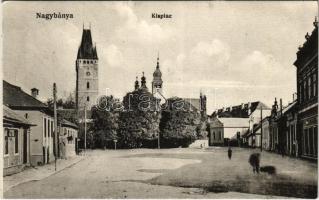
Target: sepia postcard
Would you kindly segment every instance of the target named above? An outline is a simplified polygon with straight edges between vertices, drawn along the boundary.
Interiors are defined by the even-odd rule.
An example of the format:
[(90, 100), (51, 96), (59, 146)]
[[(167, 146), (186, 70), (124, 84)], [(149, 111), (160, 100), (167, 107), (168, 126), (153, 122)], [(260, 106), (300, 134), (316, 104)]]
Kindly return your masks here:
[(2, 78), (1, 163), (1, 197), (7, 199), (231, 199), (299, 198), (316, 199), (318, 193), (318, 2), (313, 1), (89, 1), (4, 1), (2, 5), (2, 56), (1, 60)]

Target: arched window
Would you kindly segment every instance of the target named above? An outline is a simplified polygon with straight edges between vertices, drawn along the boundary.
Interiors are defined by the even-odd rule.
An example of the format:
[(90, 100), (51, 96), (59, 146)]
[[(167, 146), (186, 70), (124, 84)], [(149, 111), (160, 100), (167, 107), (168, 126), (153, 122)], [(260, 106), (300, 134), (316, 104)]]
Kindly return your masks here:
[(84, 59), (83, 63), (86, 64), (86, 61)]
[(90, 99), (88, 95), (87, 97), (87, 101), (90, 101)]
[(87, 83), (87, 89), (91, 88), (90, 87), (90, 83), (88, 81)]

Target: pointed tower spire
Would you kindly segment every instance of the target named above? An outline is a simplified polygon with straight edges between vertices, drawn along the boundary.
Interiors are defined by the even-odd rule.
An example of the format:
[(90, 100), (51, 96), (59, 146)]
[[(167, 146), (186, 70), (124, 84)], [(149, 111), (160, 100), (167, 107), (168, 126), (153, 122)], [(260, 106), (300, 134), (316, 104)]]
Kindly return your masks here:
[(158, 51), (157, 64), (156, 69), (159, 69), (159, 53)]
[(94, 47), (93, 45), (91, 31), (90, 29), (85, 29), (84, 24), (83, 22), (83, 30), (81, 43), (79, 48), (78, 53), (77, 59), (98, 59), (96, 51), (96, 43)]
[(156, 69), (153, 74), (152, 89), (152, 94), (154, 95), (157, 91), (161, 93), (162, 93), (162, 84), (163, 82), (161, 76), (162, 78), (162, 74), (160, 70), (159, 61), (159, 53), (158, 51), (157, 62)]

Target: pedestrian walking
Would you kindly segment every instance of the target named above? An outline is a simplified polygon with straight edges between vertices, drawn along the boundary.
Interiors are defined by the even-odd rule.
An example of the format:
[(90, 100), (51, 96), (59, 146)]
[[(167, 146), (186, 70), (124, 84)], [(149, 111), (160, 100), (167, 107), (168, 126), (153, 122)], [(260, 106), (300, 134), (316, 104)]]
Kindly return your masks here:
[(229, 146), (228, 151), (228, 156), (229, 160), (231, 160), (232, 154), (232, 150)]
[(260, 154), (258, 153), (254, 153), (250, 155), (249, 160), (250, 165), (253, 167), (253, 173), (257, 172), (258, 173), (259, 173), (260, 165)]
[(283, 145), (281, 145), (281, 154), (283, 158), (285, 155), (285, 146)]

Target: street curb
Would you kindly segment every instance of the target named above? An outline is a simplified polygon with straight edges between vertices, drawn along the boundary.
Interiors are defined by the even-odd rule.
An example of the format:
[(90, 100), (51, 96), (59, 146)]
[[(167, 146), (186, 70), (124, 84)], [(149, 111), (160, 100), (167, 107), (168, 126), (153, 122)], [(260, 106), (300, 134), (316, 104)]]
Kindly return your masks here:
[[(29, 182), (42, 180), (49, 177), (62, 171), (65, 169), (69, 168), (73, 166), (83, 160), (84, 160), (85, 157), (80, 158), (78, 161), (76, 161), (73, 163), (65, 167), (60, 169), (60, 170), (55, 171), (52, 173), (40, 178), (36, 179), (31, 179), (24, 181), (20, 182), (5, 189), (3, 189), (2, 194), (3, 194), (8, 191), (14, 187), (15, 187), (21, 184)], [(4, 185), (4, 180), (3, 183)]]
[(56, 171), (53, 173), (41, 179), (38, 180), (41, 180), (47, 178), (60, 172), (64, 170), (73, 166), (83, 160), (84, 160), (85, 157), (80, 158), (78, 161), (77, 161), (61, 169)]

